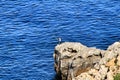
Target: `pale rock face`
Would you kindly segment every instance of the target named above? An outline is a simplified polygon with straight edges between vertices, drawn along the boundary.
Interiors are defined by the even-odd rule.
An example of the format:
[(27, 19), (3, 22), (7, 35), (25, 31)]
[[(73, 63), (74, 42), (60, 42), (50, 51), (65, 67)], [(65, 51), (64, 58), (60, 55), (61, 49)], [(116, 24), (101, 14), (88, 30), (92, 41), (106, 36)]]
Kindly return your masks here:
[(108, 68), (104, 66), (106, 65), (101, 65), (99, 72), (101, 76), (101, 79), (104, 80), (108, 70)]
[(93, 80), (101, 80), (101, 76), (98, 70), (94, 69), (92, 69), (88, 71), (89, 75), (93, 75), (91, 76), (95, 79)]
[(113, 76), (113, 72), (109, 71), (107, 74), (107, 80), (114, 80)]
[(120, 42), (115, 42), (115, 43), (110, 46), (109, 46), (107, 50), (112, 51), (116, 54), (120, 54)]
[(94, 48), (89, 48), (85, 46), (80, 43), (74, 42), (66, 42), (61, 44), (60, 44), (55, 47), (55, 51), (54, 56), (53, 55), (55, 61), (54, 65), (56, 73), (60, 76), (61, 76), (62, 80), (114, 80), (114, 76), (118, 73), (120, 73), (120, 42), (116, 42), (110, 46), (109, 46), (107, 50), (102, 50)]
[(76, 80), (93, 80), (95, 79), (86, 73), (84, 73), (76, 77)]
[(117, 62), (118, 60), (117, 65), (120, 66), (120, 54), (117, 58)]
[(106, 67), (114, 66), (115, 64), (115, 58), (112, 59), (104, 65), (108, 66)]

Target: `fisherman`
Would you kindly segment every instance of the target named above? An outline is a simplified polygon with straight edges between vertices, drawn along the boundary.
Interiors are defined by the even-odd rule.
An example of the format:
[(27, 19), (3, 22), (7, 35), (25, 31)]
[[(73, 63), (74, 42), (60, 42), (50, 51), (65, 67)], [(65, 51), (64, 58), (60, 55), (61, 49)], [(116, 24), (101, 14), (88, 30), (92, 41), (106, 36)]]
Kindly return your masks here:
[(58, 40), (58, 44), (61, 44), (62, 39), (59, 37), (56, 39)]

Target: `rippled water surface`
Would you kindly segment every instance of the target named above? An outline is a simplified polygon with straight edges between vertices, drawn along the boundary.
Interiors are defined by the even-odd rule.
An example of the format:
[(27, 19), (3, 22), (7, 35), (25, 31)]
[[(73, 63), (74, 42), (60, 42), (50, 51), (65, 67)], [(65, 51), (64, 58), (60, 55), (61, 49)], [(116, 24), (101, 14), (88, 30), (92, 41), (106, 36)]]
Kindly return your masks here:
[(54, 47), (57, 43), (56, 39), (57, 37), (61, 37), (63, 41), (69, 41), (80, 42), (85, 45), (89, 46), (98, 47), (96, 48), (106, 49), (108, 45), (109, 45), (116, 41), (120, 40), (120, 1), (118, 0), (30, 0), (0, 0), (0, 80), (53, 80), (55, 75), (54, 69), (53, 65), (54, 61), (52, 56), (54, 51)]

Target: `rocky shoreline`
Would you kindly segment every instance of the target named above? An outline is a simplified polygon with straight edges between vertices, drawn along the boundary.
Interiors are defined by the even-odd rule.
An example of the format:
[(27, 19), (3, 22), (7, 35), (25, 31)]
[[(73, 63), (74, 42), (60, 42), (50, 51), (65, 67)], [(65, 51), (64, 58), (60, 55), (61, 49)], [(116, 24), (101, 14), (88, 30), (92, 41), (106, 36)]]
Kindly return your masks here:
[(107, 50), (103, 50), (97, 49), (93, 47), (89, 47), (85, 46), (80, 43), (74, 42), (65, 42), (61, 44), (59, 44), (55, 47), (54, 56), (53, 54), (54, 60), (54, 67), (56, 72), (59, 77), (60, 80), (114, 80), (114, 76), (119, 73), (120, 73), (120, 42), (116, 42), (113, 44), (109, 46)]

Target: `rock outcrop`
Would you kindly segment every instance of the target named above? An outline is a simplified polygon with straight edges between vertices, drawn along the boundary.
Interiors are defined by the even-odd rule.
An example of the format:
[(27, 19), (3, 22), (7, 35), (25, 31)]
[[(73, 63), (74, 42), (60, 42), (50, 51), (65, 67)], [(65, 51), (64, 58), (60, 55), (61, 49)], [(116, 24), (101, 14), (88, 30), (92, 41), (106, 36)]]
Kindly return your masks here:
[(61, 77), (62, 80), (114, 80), (113, 77), (118, 73), (120, 73), (120, 42), (116, 42), (110, 46), (109, 46), (107, 50), (102, 50), (94, 48), (89, 48), (85, 46), (80, 43), (74, 42), (64, 42), (66, 43), (59, 44), (55, 47), (55, 51), (53, 56), (54, 56), (55, 63), (54, 64), (55, 70), (58, 76)]

